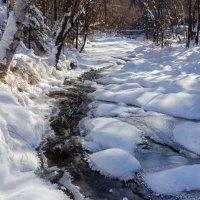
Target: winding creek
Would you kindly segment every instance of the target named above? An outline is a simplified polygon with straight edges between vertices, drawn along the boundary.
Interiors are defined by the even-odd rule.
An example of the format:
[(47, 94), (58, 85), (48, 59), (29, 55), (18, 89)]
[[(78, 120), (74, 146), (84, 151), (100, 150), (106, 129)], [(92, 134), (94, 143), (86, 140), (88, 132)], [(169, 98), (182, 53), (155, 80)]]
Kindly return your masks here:
[[(116, 118), (134, 125), (142, 130), (150, 133), (154, 132), (155, 136), (160, 138), (160, 142), (147, 136), (143, 138), (143, 142), (137, 147), (136, 156), (142, 166), (143, 171), (136, 175), (136, 179), (126, 182), (107, 178), (90, 169), (86, 160), (89, 152), (82, 149), (81, 144), (82, 134), (84, 131), (80, 121), (89, 115), (90, 118), (94, 117), (91, 112), (87, 113), (94, 108), (88, 106), (91, 102), (87, 95), (96, 89), (84, 86), (83, 82), (86, 80), (94, 81), (103, 76), (105, 71), (109, 69), (109, 67), (98, 70), (92, 70), (84, 74), (76, 80), (71, 79), (66, 79), (63, 86), (60, 90), (49, 92), (49, 97), (54, 100), (54, 110), (59, 109), (59, 114), (51, 116), (51, 126), (56, 135), (45, 140), (41, 146), (39, 153), (43, 163), (43, 168), (39, 171), (40, 176), (54, 183), (58, 184), (60, 189), (73, 199), (116, 200), (124, 199), (126, 197), (130, 200), (160, 200), (191, 199), (200, 195), (199, 192), (195, 192), (185, 193), (179, 196), (175, 197), (157, 195), (148, 189), (142, 180), (142, 174), (146, 172), (151, 172), (157, 169), (168, 169), (186, 164), (195, 164), (200, 163), (199, 156), (185, 150), (174, 144), (170, 138), (170, 133), (175, 123), (184, 119), (180, 119), (156, 113), (147, 113), (144, 115), (129, 114), (125, 116), (113, 116)], [(164, 138), (165, 144), (161, 143)]]

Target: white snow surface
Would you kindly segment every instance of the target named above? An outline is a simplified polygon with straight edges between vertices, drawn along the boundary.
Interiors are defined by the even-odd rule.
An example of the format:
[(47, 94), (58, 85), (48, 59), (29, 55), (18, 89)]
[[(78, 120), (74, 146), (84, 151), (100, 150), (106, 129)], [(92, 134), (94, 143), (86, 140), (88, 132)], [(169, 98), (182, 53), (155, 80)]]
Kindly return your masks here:
[(123, 181), (127, 181), (134, 178), (135, 172), (139, 171), (141, 167), (139, 161), (130, 154), (125, 151), (121, 149), (116, 148), (112, 148), (110, 149), (109, 149), (92, 154), (89, 159), (89, 163), (91, 168), (98, 171), (103, 175), (114, 178), (117, 178)]
[(200, 190), (200, 172), (199, 174), (200, 169), (200, 165), (190, 165), (186, 166), (183, 166), (159, 172), (157, 172), (145, 175), (144, 178), (145, 181), (153, 191), (159, 194), (172, 195), (177, 194), (184, 191), (199, 190)]
[(140, 114), (144, 113), (144, 110), (140, 109), (141, 108), (127, 106), (126, 104), (114, 104), (104, 103), (98, 104), (96, 105), (92, 103), (90, 106), (94, 106), (96, 108), (93, 110), (93, 114), (97, 117), (105, 117), (123, 116), (129, 113)]
[[(4, 81), (0, 81), (0, 162), (0, 200), (26, 200), (24, 199), (34, 200), (40, 199), (47, 200), (51, 200), (55, 199), (60, 200), (69, 199), (63, 192), (58, 190), (56, 186), (49, 183), (39, 178), (35, 173), (40, 166), (40, 160), (38, 157), (36, 149), (39, 146), (46, 129), (49, 129), (48, 121), (45, 120), (46, 115), (49, 115), (49, 108), (46, 101), (38, 105), (36, 99), (44, 97), (45, 90), (54, 86), (53, 82), (58, 85), (61, 81), (57, 79), (59, 74), (53, 72), (52, 67), (47, 67), (46, 62), (39, 57), (34, 55), (32, 51), (25, 48), (23, 44), (21, 44), (19, 49), (13, 60), (10, 71), (8, 71)], [(0, 58), (3, 63), (6, 63), (5, 54), (16, 31), (16, 20), (13, 12), (10, 12), (7, 22), (6, 28), (0, 42)], [(0, 1), (0, 23), (1, 29), (5, 28), (4, 24), (7, 17), (7, 6)], [(46, 87), (40, 87), (40, 83), (42, 85), (46, 84)]]
[(200, 84), (200, 72), (199, 63), (200, 61), (198, 55), (199, 47), (194, 47), (191, 49), (186, 50), (183, 46), (177, 45), (172, 48), (163, 48), (165, 49), (153, 48), (147, 42), (145, 46), (143, 42), (134, 42), (132, 51), (129, 54), (135, 53), (136, 57), (132, 59), (119, 69), (119, 67), (109, 73), (103, 78), (98, 80), (107, 86), (97, 89), (97, 91), (90, 95), (93, 99), (128, 104), (140, 107), (149, 111), (154, 111), (182, 118), (200, 120), (200, 105), (199, 107), (200, 94), (199, 90)]

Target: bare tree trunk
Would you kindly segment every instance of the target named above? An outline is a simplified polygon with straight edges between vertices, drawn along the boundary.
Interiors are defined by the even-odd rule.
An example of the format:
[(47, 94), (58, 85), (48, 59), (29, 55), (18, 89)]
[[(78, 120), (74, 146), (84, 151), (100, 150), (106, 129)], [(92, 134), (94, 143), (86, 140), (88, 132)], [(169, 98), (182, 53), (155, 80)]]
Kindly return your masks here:
[(156, 12), (155, 10), (156, 22), (156, 43), (158, 46), (159, 42), (159, 11), (158, 6)]
[[(25, 17), (27, 8), (27, 1), (25, 0), (16, 0), (14, 6), (15, 7), (10, 7), (14, 10), (12, 11), (10, 11), (9, 16), (5, 30), (1, 41), (0, 42), (0, 49), (1, 47), (0, 56), (0, 70), (2, 73), (6, 73), (9, 68), (10, 64), (11, 63), (17, 48), (20, 42), (22, 34), (23, 28), (23, 22), (25, 21)], [(10, 2), (13, 6), (14, 0)]]
[(163, 49), (164, 47), (164, 34), (163, 25), (164, 21), (163, 10), (163, 5), (162, 0), (161, 0), (160, 5), (161, 3), (160, 8), (161, 22), (160, 26), (161, 30), (161, 45)]
[(104, 18), (105, 21), (104, 22), (106, 26), (107, 22), (107, 0), (104, 0), (104, 13), (105, 17), (104, 15), (105, 19)]
[(79, 24), (77, 20), (76, 27), (76, 39), (75, 43), (76, 41), (75, 48), (78, 49), (79, 44), (78, 46), (79, 38)]
[(197, 16), (198, 20), (197, 21), (198, 25), (197, 26), (197, 30), (196, 35), (195, 42), (198, 46), (199, 42), (199, 38), (200, 24), (200, 0), (197, 0)]
[(86, 6), (85, 12), (85, 16), (84, 31), (84, 36), (82, 45), (79, 51), (80, 51), (80, 53), (84, 50), (86, 43), (88, 35), (89, 29), (89, 18), (88, 14), (89, 16), (90, 6), (90, 2), (89, 0)]
[(46, 16), (46, 0), (43, 0), (42, 5), (42, 11), (44, 16)]
[(192, 36), (192, 0), (187, 0), (189, 1), (188, 14), (188, 27), (187, 42), (186, 47), (190, 48), (188, 47), (190, 47), (190, 43)]
[(57, 21), (58, 18), (57, 13), (57, 0), (54, 0), (54, 21)]
[(83, 43), (80, 49), (80, 53), (82, 53), (85, 47), (88, 35), (88, 31), (87, 31), (84, 36)]
[(62, 50), (63, 47), (66, 39), (68, 35), (74, 27), (78, 20), (80, 16), (83, 12), (83, 9), (82, 9), (78, 11), (77, 12), (74, 8), (74, 11), (70, 13), (72, 14), (67, 13), (66, 12), (62, 22), (61, 27), (58, 33), (57, 34), (55, 45), (55, 50), (54, 49), (53, 53), (55, 52), (55, 62), (54, 64), (56, 68), (58, 68), (58, 64)]
[(146, 13), (145, 18), (145, 34), (147, 41), (149, 38), (149, 22), (148, 13)]

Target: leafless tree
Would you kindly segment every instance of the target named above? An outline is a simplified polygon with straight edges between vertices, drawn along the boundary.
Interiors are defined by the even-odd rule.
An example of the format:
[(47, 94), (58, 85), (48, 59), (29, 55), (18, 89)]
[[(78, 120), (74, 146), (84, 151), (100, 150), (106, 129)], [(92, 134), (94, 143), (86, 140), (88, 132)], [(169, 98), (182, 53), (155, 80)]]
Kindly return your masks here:
[(5, 27), (4, 33), (0, 42), (1, 49), (0, 54), (0, 69), (1, 73), (6, 73), (9, 68), (11, 62), (18, 46), (20, 42), (22, 33), (23, 33), (23, 24), (25, 20), (26, 13), (27, 7), (27, 1), (25, 0), (11, 0), (8, 2), (9, 6), (9, 16), (7, 22), (6, 29)]

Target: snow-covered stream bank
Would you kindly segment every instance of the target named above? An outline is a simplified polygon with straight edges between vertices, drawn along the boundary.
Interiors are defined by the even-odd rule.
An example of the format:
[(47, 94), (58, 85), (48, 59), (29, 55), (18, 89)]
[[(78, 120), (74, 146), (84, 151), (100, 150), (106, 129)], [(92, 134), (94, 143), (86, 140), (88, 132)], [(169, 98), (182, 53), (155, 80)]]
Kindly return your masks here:
[[(199, 57), (198, 47), (191, 50), (187, 50), (179, 46), (162, 50), (142, 41), (128, 40), (123, 38), (105, 37), (100, 37), (88, 44), (85, 53), (78, 57), (78, 69), (70, 71), (66, 68), (70, 65), (69, 60), (76, 61), (75, 52), (66, 52), (67, 59), (62, 58), (63, 66), (62, 71), (55, 71), (52, 66), (47, 66), (47, 60), (37, 57), (30, 52), (17, 54), (11, 71), (1, 85), (0, 101), (1, 105), (0, 128), (1, 137), (0, 150), (1, 159), (0, 172), (1, 181), (0, 186), (0, 199), (22, 200), (27, 199), (80, 199), (89, 198), (97, 200), (136, 199), (164, 199), (168, 200), (181, 199), (200, 199), (200, 180), (199, 176), (200, 166), (200, 155), (199, 121), (200, 117), (199, 104), (200, 94), (198, 90), (200, 83)], [(38, 152), (48, 158), (41, 163), (44, 171), (38, 170), (41, 166), (36, 149), (41, 144), (42, 149)], [(91, 68), (97, 69), (105, 67), (103, 71), (93, 71), (83, 74)], [(61, 84), (66, 76), (65, 84)], [(50, 122), (54, 131), (50, 130)], [(78, 79), (83, 73), (82, 79)], [(35, 172), (43, 178), (39, 178)], [(56, 185), (51, 184), (49, 180)]]
[[(60, 190), (59, 191), (57, 185), (53, 185), (49, 182), (40, 178), (36, 174), (41, 166), (41, 162), (37, 154), (37, 149), (43, 140), (55, 134), (50, 130), (49, 121), (52, 111), (52, 103), (47, 95), (51, 91), (56, 91), (60, 89), (64, 79), (67, 76), (72, 78), (76, 78), (92, 67), (99, 68), (112, 65), (114, 59), (110, 59), (112, 56), (104, 54), (99, 55), (98, 50), (94, 51), (92, 45), (89, 45), (88, 49), (88, 53), (83, 54), (82, 59), (76, 52), (66, 50), (61, 62), (61, 71), (56, 71), (53, 66), (49, 66), (47, 58), (42, 58), (34, 55), (31, 50), (28, 50), (23, 47), (20, 47), (12, 63), (11, 70), (4, 79), (1, 79), (0, 90), (0, 99), (1, 109), (0, 119), (1, 124), (0, 131), (1, 135), (0, 146), (0, 155), (1, 159), (0, 172), (1, 181), (0, 186), (0, 199), (13, 199), (17, 200), (28, 199), (67, 199), (66, 195)], [(78, 69), (69, 71), (70, 62), (75, 62), (78, 58)], [(128, 44), (125, 40), (119, 47)], [(106, 47), (108, 47), (113, 51), (114, 47), (109, 47), (108, 43)], [(131, 44), (128, 45), (129, 49), (131, 49)], [(101, 56), (104, 56), (103, 61)], [(54, 114), (58, 113), (57, 110)], [(126, 49), (123, 50), (125, 53)]]

